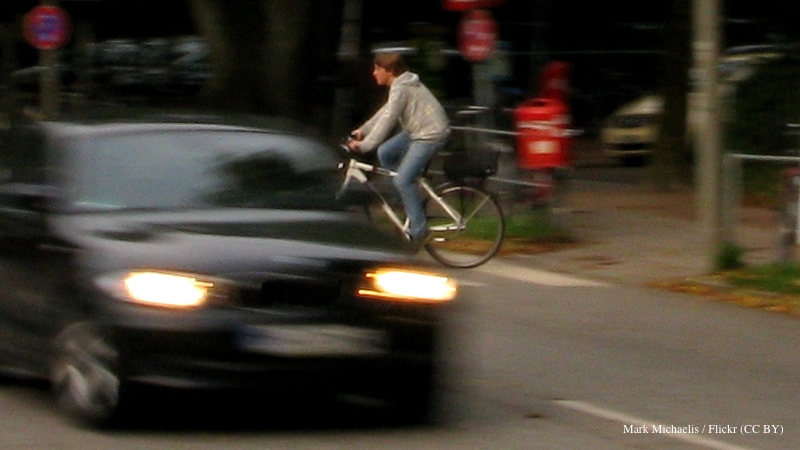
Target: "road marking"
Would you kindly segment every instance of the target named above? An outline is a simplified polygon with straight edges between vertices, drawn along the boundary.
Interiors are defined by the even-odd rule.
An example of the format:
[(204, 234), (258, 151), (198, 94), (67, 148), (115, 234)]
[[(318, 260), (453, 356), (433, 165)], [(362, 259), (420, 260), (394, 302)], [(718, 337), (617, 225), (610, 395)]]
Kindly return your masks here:
[(491, 261), (475, 270), (494, 275), (547, 286), (566, 287), (607, 287), (609, 284), (574, 277), (566, 275), (508, 264), (497, 261)]
[[(565, 408), (580, 412), (604, 419), (628, 425), (644, 425), (649, 429), (656, 427), (665, 427), (664, 425), (626, 414), (603, 408), (585, 402), (564, 400), (557, 400), (555, 403)], [(717, 450), (754, 450), (750, 448), (738, 446), (709, 438), (696, 434), (670, 433), (660, 433), (661, 435), (695, 445), (701, 446)]]

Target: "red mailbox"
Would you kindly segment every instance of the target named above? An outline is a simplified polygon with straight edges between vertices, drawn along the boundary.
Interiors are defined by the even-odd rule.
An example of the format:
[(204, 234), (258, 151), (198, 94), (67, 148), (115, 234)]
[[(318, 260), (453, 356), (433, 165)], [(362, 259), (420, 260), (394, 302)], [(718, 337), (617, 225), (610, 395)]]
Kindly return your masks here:
[(515, 121), (518, 164), (522, 169), (538, 169), (564, 167), (569, 165), (569, 150), (570, 138), (569, 133), (570, 117), (567, 105), (558, 99), (541, 97), (528, 100), (514, 110)]

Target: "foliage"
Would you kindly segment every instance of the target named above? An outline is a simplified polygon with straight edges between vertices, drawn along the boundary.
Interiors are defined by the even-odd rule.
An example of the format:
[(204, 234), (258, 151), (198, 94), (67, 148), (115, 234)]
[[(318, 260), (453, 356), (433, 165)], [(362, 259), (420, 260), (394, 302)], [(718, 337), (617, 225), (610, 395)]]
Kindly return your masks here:
[(761, 155), (785, 155), (788, 148), (796, 149), (798, 145), (797, 137), (787, 133), (786, 122), (800, 122), (800, 53), (790, 53), (789, 55), (773, 62), (763, 64), (752, 77), (740, 83), (729, 102), (728, 121), (726, 129), (726, 148), (738, 153)]
[(743, 168), (742, 181), (744, 188), (744, 198), (742, 198), (742, 204), (749, 206), (776, 209), (780, 208), (783, 197), (781, 190), (785, 184), (782, 179), (786, 164), (746, 162)]
[(738, 269), (744, 267), (743, 257), (745, 252), (743, 248), (734, 242), (727, 241), (722, 244), (718, 252), (716, 259), (716, 265), (718, 270), (727, 270)]
[[(794, 50), (785, 57), (772, 62), (761, 65), (752, 77), (740, 83), (726, 104), (728, 108), (725, 129), (725, 148), (732, 152), (753, 155), (797, 156), (800, 149), (800, 135), (791, 132), (786, 123), (800, 123), (800, 51)], [(786, 165), (772, 162), (765, 163), (748, 161), (744, 163), (742, 176), (744, 199), (745, 204), (776, 208), (780, 199), (781, 178)]]
[(726, 274), (726, 278), (734, 285), (765, 291), (793, 295), (800, 295), (800, 264), (796, 263), (776, 263), (767, 265), (733, 271)]
[(521, 239), (534, 242), (539, 241), (570, 241), (567, 232), (554, 221), (550, 208), (538, 208), (534, 209), (528, 209), (519, 211), (506, 217), (506, 238)]

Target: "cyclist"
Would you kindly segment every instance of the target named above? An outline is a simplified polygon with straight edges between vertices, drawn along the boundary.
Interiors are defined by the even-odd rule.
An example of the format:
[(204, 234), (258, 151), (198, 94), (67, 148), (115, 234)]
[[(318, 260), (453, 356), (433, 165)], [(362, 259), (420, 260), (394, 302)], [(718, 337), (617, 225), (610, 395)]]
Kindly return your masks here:
[[(416, 181), (432, 157), (445, 143), (450, 133), (450, 126), (443, 106), (420, 80), (418, 74), (408, 71), (402, 56), (397, 53), (379, 53), (374, 56), (372, 74), (377, 84), (389, 87), (388, 100), (372, 117), (352, 133), (353, 139), (348, 145), (352, 151), (368, 152), (377, 148), (378, 160), (383, 167), (396, 171), (398, 175), (392, 180), (400, 195), (409, 223), (408, 237), (417, 250), (425, 242), (427, 231), (426, 217)], [(390, 134), (399, 123), (401, 131), (389, 138)]]

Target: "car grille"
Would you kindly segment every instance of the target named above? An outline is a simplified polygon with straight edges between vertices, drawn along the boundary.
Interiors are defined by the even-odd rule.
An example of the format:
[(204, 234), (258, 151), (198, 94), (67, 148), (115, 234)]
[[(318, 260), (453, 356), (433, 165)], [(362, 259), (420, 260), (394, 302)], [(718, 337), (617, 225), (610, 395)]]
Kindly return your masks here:
[(613, 147), (614, 150), (619, 151), (636, 151), (649, 150), (653, 148), (653, 144), (648, 142), (636, 142), (638, 143), (633, 143), (615, 144)]
[(625, 115), (616, 117), (615, 122), (616, 126), (620, 128), (636, 128), (648, 125), (654, 122), (656, 116), (650, 115)]
[(246, 290), (240, 293), (239, 305), (248, 308), (266, 308), (278, 306), (310, 306), (315, 307), (333, 304), (342, 298), (344, 281), (340, 279), (319, 280), (302, 278), (303, 279), (271, 280), (262, 283), (259, 289)]

